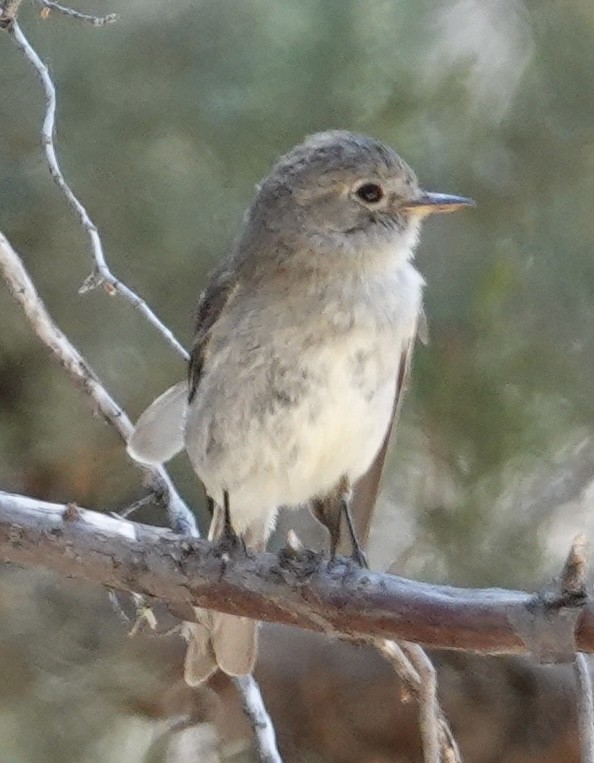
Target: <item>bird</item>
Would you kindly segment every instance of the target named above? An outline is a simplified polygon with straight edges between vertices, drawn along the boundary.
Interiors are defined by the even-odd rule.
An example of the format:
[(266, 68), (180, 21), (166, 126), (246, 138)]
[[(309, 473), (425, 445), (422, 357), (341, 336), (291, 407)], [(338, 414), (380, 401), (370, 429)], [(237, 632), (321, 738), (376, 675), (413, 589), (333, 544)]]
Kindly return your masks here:
[[(431, 214), (455, 211), (474, 204), (470, 198), (422, 190), (414, 172), (392, 148), (374, 138), (344, 130), (331, 130), (311, 135), (279, 159), (258, 187), (235, 246), (214, 268), (199, 299), (188, 377), (159, 396), (140, 417), (127, 446), (133, 459), (149, 464), (164, 463), (184, 448), (214, 510), (208, 539), (240, 537), (248, 549), (264, 550), (279, 509), (306, 506), (329, 531), (331, 556), (335, 555), (345, 527), (356, 563), (367, 564), (356, 535), (349, 509), (353, 486), (381, 459), (402, 399), (416, 337), (424, 321), (422, 300), (425, 281), (412, 262), (423, 219)], [(257, 623), (252, 619), (197, 609), (197, 623), (187, 624), (186, 681), (195, 686), (208, 678), (217, 667), (232, 676), (250, 673), (257, 655)]]

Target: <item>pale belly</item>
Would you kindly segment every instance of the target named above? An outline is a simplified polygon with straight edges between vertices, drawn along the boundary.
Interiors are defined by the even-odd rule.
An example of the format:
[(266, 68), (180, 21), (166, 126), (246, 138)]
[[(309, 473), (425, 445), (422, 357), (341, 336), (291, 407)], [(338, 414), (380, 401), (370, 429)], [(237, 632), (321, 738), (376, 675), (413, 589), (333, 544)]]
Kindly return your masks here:
[(273, 517), (277, 507), (296, 507), (335, 488), (343, 476), (354, 482), (365, 473), (381, 446), (391, 420), (400, 358), (414, 336), (421, 302), (422, 278), (409, 262), (353, 276), (350, 284), (337, 281), (314, 283), (320, 312), (305, 316), (299, 299), (285, 305), (286, 310), (269, 309), (261, 302), (238, 303), (236, 313), (222, 323), (196, 397), (189, 409), (185, 432), (186, 448), (195, 470), (213, 499), (222, 504), (224, 490), (229, 494), (233, 524), (238, 532)]
[(329, 352), (327, 384), (317, 389), (310, 411), (296, 412), (294, 458), (284, 464), (287, 474), (287, 491), (290, 495), (289, 504), (299, 503), (330, 491), (344, 475), (354, 482), (366, 471), (381, 446), (390, 421), (394, 401), (397, 365), (400, 353), (391, 348), (389, 354), (382, 355), (378, 347), (372, 353), (367, 349), (346, 348)]
[[(263, 410), (254, 402), (267, 393), (259, 385), (260, 377), (241, 379), (241, 372), (228, 376), (226, 395), (219, 385), (212, 393), (220, 398), (200, 405), (189, 412), (186, 447), (193, 464), (207, 491), (218, 502), (222, 502), (224, 489), (229, 492), (233, 524), (238, 532), (274, 513), (279, 506), (295, 507), (332, 490), (344, 475), (353, 482), (365, 473), (381, 446), (389, 425), (393, 409), (396, 379), (403, 341), (391, 335), (370, 345), (368, 336), (360, 341), (340, 342), (298, 356), (300, 372), (305, 371), (306, 379), (295, 400), (282, 402)], [(218, 411), (226, 411), (223, 418), (218, 415)]]

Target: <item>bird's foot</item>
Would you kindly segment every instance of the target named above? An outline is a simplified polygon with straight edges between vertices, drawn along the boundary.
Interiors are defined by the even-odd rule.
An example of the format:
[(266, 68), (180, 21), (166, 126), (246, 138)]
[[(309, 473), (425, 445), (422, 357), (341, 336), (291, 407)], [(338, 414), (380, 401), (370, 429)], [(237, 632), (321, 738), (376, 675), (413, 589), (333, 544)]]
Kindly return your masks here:
[(222, 533), (213, 545), (218, 555), (223, 556), (225, 555), (230, 557), (240, 555), (244, 556), (247, 555), (247, 548), (243, 536), (236, 533), (230, 525), (225, 525)]
[(346, 559), (351, 563), (363, 569), (370, 569), (366, 554), (365, 554), (357, 542), (349, 556), (343, 556), (337, 553), (335, 548), (331, 548), (330, 553), (330, 564), (344, 563)]
[(365, 569), (370, 569), (366, 554), (363, 551), (357, 542), (354, 546), (350, 559), (358, 566)]

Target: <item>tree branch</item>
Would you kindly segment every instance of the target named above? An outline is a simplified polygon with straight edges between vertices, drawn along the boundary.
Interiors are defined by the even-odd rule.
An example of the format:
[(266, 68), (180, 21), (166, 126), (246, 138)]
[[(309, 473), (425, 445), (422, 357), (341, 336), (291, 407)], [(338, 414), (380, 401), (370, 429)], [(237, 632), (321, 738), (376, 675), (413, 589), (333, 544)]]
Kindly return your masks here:
[(251, 674), (244, 676), (238, 676), (233, 679), (242, 699), (243, 710), (251, 723), (260, 760), (263, 763), (283, 763), (277, 748), (276, 735), (274, 727), (265, 707), (259, 686)]
[(54, 10), (73, 19), (87, 23), (97, 27), (113, 23), (118, 20), (118, 15), (114, 13), (103, 16), (99, 16), (82, 13), (52, 0), (38, 0), (46, 11)]
[[(134, 523), (93, 512), (0, 492), (0, 559), (24, 566), (42, 566), (70, 577), (94, 581), (118, 590), (132, 591), (164, 601), (177, 616), (192, 620), (192, 605), (318, 631), (361, 637), (370, 636), (415, 642), (434, 648), (466, 650), (493, 654), (530, 652), (532, 647), (524, 631), (517, 632), (515, 624), (530, 621), (533, 630), (540, 616), (543, 631), (559, 620), (565, 622), (575, 614), (575, 645), (582, 652), (594, 652), (594, 607), (590, 602), (576, 608), (570, 600), (499, 589), (461, 589), (420, 583), (390, 575), (377, 574), (340, 562), (331, 565), (314, 552), (273, 555), (268, 553), (229, 559), (206, 541), (178, 536), (171, 531)], [(559, 653), (565, 654), (566, 644), (559, 644)]]
[(379, 652), (392, 666), (407, 690), (417, 699), (419, 706), (419, 723), (425, 763), (439, 763), (443, 761), (449, 763), (461, 763), (461, 757), (458, 747), (448, 722), (439, 704), (437, 696), (437, 678), (435, 669), (431, 661), (421, 647), (416, 644), (404, 642), (398, 645), (394, 640), (371, 638), (365, 642), (376, 648)]
[(15, 22), (18, 12), (22, 0), (3, 0), (0, 4), (0, 29), (7, 29)]
[[(42, 85), (46, 102), (46, 110), (41, 130), (41, 141), (51, 177), (54, 181), (79, 219), (89, 238), (95, 266), (93, 273), (86, 279), (81, 288), (82, 293), (103, 284), (109, 294), (119, 294), (131, 303), (161, 334), (174, 349), (187, 361), (190, 356), (168, 327), (164, 325), (148, 304), (131, 289), (113, 275), (107, 263), (100, 235), (95, 224), (84, 206), (77, 197), (64, 177), (59, 164), (54, 143), (56, 100), (56, 90), (47, 68), (22, 31), (14, 16), (16, 9), (10, 10), (13, 14), (6, 25), (6, 29), (18, 48), (33, 67)], [(0, 27), (8, 11), (5, 9), (0, 19)]]
[[(76, 385), (83, 390), (92, 401), (106, 421), (113, 426), (126, 443), (133, 429), (132, 422), (103, 386), (97, 376), (84, 358), (52, 320), (20, 258), (4, 236), (0, 232), (0, 270), (12, 294), (19, 304), (36, 334), (42, 342), (53, 354)], [(168, 512), (171, 524), (180, 532), (194, 535), (197, 531), (195, 520), (193, 515), (177, 492), (166, 470), (162, 467), (142, 467), (148, 476), (151, 488), (166, 507)]]

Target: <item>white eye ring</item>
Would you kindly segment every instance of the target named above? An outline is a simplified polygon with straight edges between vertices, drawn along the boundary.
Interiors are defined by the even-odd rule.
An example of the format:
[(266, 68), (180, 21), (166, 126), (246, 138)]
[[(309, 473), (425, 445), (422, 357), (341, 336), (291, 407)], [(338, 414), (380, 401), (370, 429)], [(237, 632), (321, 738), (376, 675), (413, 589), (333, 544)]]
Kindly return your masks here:
[(384, 197), (384, 191), (380, 184), (372, 182), (365, 182), (356, 189), (355, 194), (360, 200), (367, 204), (374, 205), (379, 203)]

